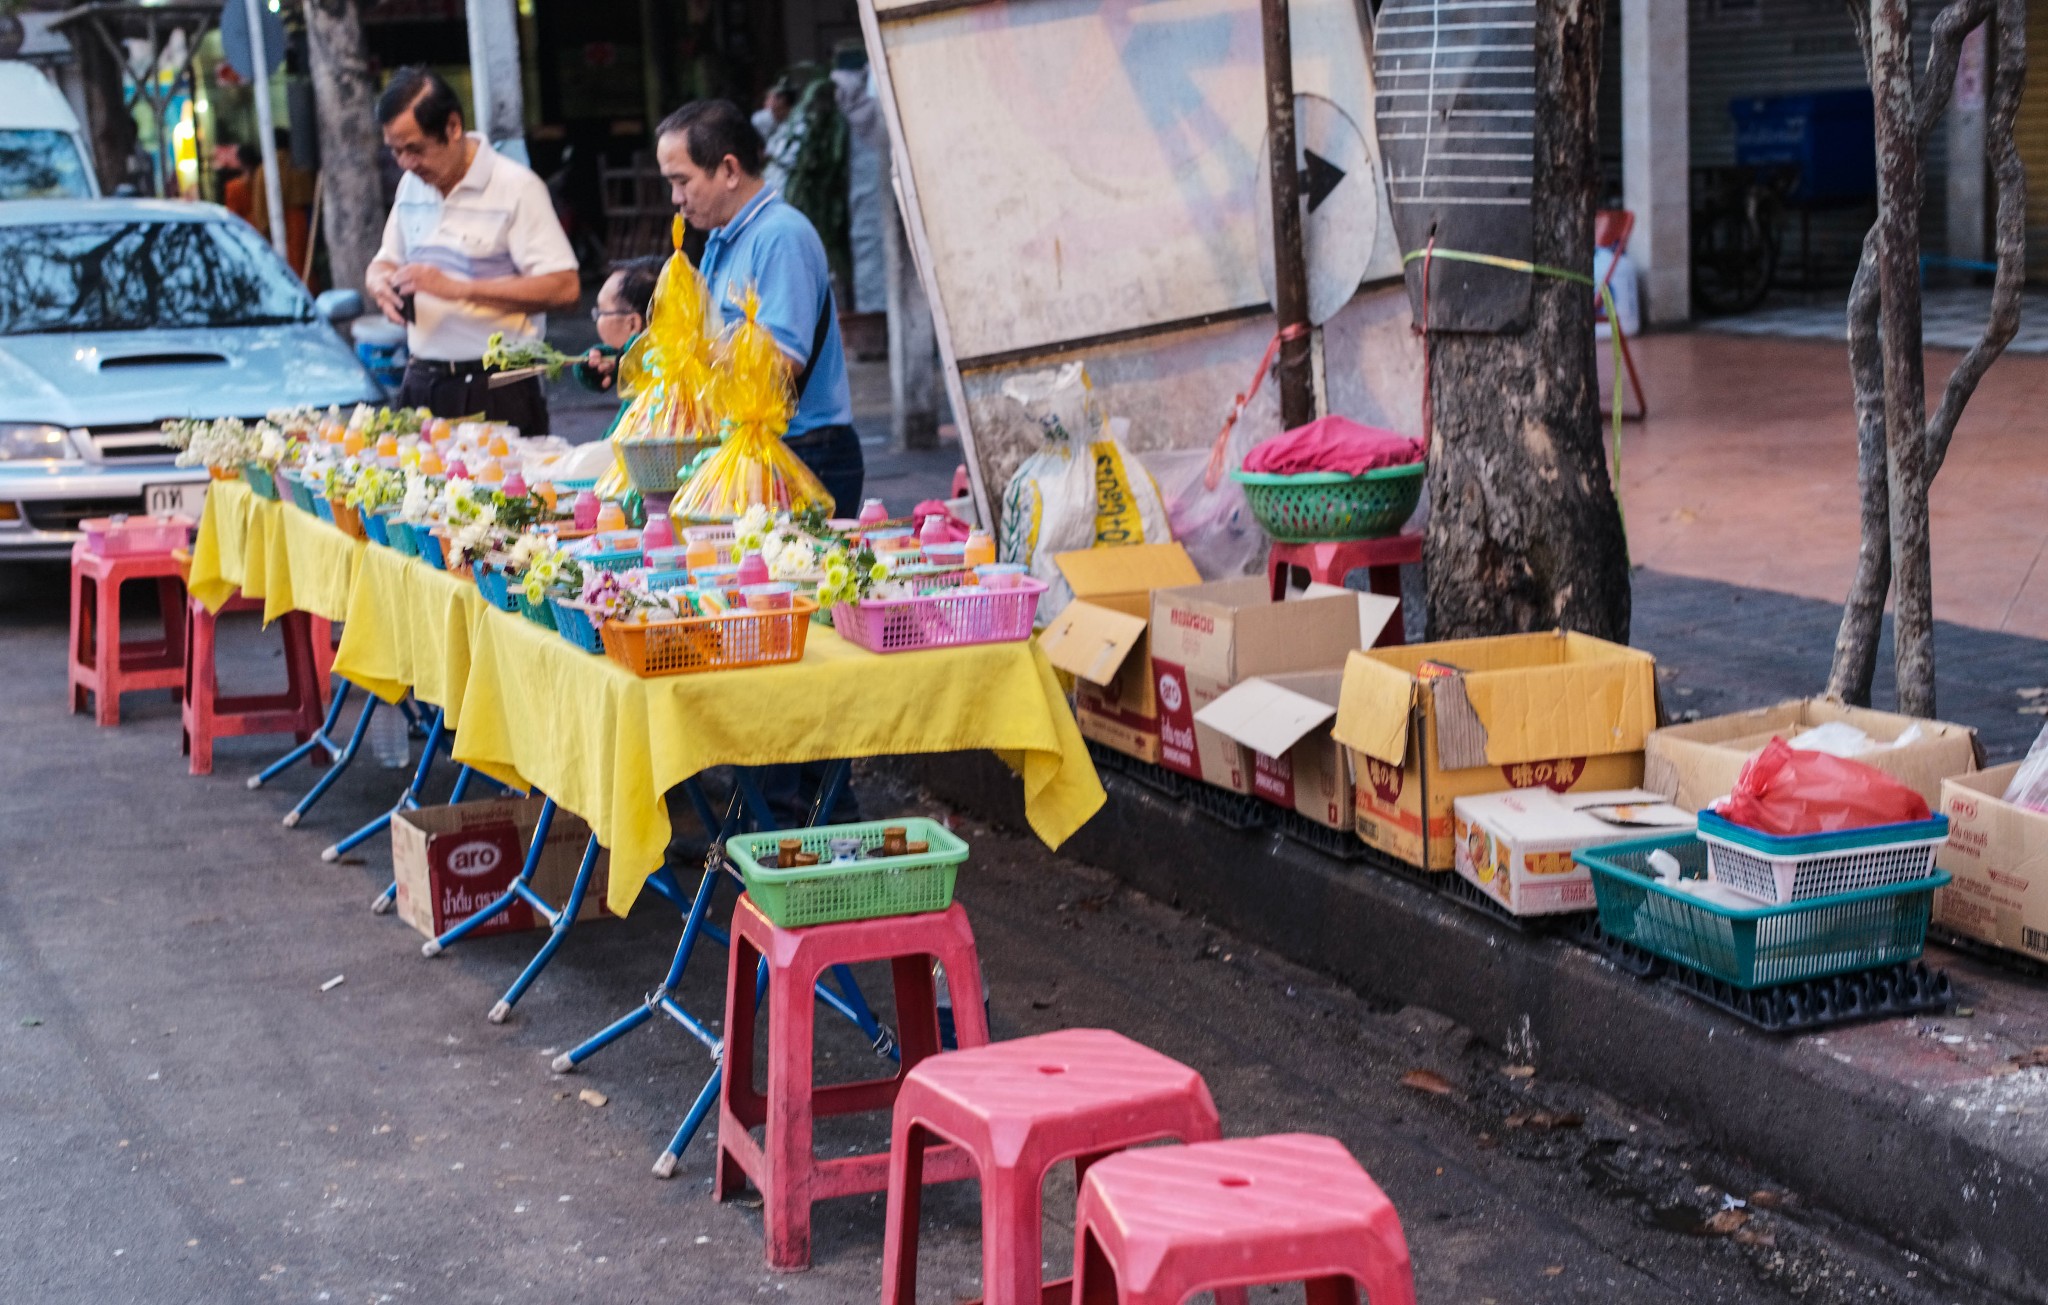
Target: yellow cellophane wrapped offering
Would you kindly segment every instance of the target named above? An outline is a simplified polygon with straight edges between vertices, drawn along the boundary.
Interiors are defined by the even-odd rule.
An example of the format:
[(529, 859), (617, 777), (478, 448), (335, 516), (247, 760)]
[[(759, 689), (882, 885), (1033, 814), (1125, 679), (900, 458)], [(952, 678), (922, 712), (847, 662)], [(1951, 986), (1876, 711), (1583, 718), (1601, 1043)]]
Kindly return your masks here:
[(789, 365), (768, 328), (758, 321), (759, 295), (750, 288), (742, 299), (743, 317), (723, 343), (713, 375), (711, 400), (727, 431), (723, 444), (700, 463), (672, 500), (670, 514), (678, 524), (733, 521), (758, 503), (773, 512), (799, 512), (818, 504), (829, 515), (836, 505), (816, 476), (781, 440), (796, 407)]
[[(708, 294), (699, 273), (678, 251), (662, 267), (650, 305), (647, 326), (619, 359), (615, 391), (628, 405), (613, 427), (611, 442), (679, 439), (710, 443), (717, 435), (707, 396), (712, 374), (713, 349)], [(601, 497), (621, 493), (628, 487), (622, 459), (617, 459), (596, 488)], [(683, 221), (676, 218), (674, 237), (679, 252)]]

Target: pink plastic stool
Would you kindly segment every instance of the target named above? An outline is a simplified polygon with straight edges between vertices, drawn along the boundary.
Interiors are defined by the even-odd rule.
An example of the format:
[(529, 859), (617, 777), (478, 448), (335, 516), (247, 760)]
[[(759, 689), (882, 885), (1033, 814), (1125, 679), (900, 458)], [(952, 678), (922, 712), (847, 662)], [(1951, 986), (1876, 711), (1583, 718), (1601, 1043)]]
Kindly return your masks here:
[[(184, 748), (193, 776), (212, 773), (213, 743), (218, 738), (288, 732), (301, 744), (319, 729), (325, 709), (327, 680), (320, 654), (324, 650), (331, 662), (330, 622), (300, 612), (287, 613), (278, 623), (283, 635), (288, 689), (280, 694), (231, 697), (220, 693), (215, 656), (217, 615), (197, 599), (189, 599), (182, 718)], [(221, 612), (262, 612), (263, 600), (236, 596), (223, 605)]]
[[(84, 711), (88, 693), (94, 694), (97, 724), (105, 727), (119, 724), (121, 694), (152, 689), (171, 689), (174, 699), (183, 696), (186, 595), (179, 561), (170, 548), (115, 554), (95, 552), (81, 542), (71, 551), (71, 599), (68, 686), (71, 713)], [(122, 642), (120, 628), (120, 589), (129, 581), (154, 580), (158, 586), (164, 634), (160, 640)]]
[(937, 1056), (908, 1073), (895, 1107), (883, 1267), (883, 1305), (914, 1305), (923, 1158), (928, 1134), (957, 1144), (974, 1158), (981, 1182), (983, 1213), (983, 1275), (986, 1305), (1035, 1305), (1068, 1299), (1067, 1279), (1042, 1284), (1041, 1199), (1046, 1172), (1063, 1160), (1074, 1159), (1078, 1181), (1097, 1160), (1130, 1146), (1166, 1138), (1195, 1143), (1220, 1137), (1218, 1114), (1205, 1084), (1194, 1070), (1113, 1031), (1076, 1028)]
[(1082, 1186), (1077, 1209), (1074, 1305), (1179, 1305), (1196, 1292), (1303, 1281), (1308, 1305), (1358, 1305), (1360, 1287), (1371, 1305), (1415, 1305), (1409, 1252), (1395, 1208), (1341, 1144), (1327, 1137), (1293, 1134), (1124, 1152), (1091, 1168)]
[[(821, 1199), (886, 1190), (891, 1160), (887, 1153), (816, 1159), (812, 1145), (815, 1118), (889, 1109), (911, 1070), (940, 1050), (939, 1018), (930, 960), (942, 963), (953, 993), (981, 993), (979, 960), (965, 911), (957, 903), (940, 912), (786, 929), (771, 924), (744, 894), (736, 905), (731, 931), (715, 1199), (723, 1201), (741, 1195), (750, 1180), (762, 1195), (768, 1267), (793, 1272), (809, 1266), (811, 1206)], [(895, 1077), (820, 1088), (813, 1085), (815, 982), (832, 966), (881, 960), (892, 961), (901, 1063)], [(766, 1096), (753, 1089), (756, 968), (765, 957), (770, 1028)], [(956, 1039), (963, 1048), (986, 1046), (989, 1037), (982, 1002), (965, 997), (954, 1004)], [(956, 1147), (935, 1149), (930, 1162), (937, 1182), (973, 1177), (973, 1163)], [(749, 1129), (764, 1126), (764, 1140), (757, 1144)]]
[[(1421, 533), (1407, 533), (1378, 539), (1307, 543), (1274, 543), (1269, 551), (1268, 576), (1271, 593), (1276, 602), (1285, 594), (1291, 569), (1301, 569), (1311, 581), (1340, 586), (1353, 570), (1367, 569), (1369, 592), (1398, 599), (1401, 595), (1400, 566), (1421, 563), (1423, 542)], [(1406, 641), (1398, 611), (1382, 632), (1375, 646), (1401, 645)]]

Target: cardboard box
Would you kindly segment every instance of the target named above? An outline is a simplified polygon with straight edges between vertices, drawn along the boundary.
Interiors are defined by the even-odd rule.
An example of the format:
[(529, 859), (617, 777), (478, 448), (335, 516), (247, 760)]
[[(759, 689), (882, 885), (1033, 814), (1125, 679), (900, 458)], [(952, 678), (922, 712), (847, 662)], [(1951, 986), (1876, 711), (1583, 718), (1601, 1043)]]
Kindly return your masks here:
[(1647, 789), (1557, 794), (1542, 787), (1455, 799), (1454, 805), (1455, 871), (1518, 915), (1537, 915), (1594, 909), (1595, 899), (1591, 872), (1576, 862), (1573, 852), (1610, 843), (1682, 832), (1693, 827), (1694, 818)]
[(1876, 750), (1853, 759), (1888, 773), (1920, 792), (1932, 809), (1940, 809), (1943, 779), (1972, 772), (1982, 759), (1973, 729), (1811, 698), (1655, 730), (1646, 745), (1645, 784), (1687, 810), (1697, 811), (1730, 792), (1743, 765), (1775, 736), (1789, 739), (1807, 729), (1833, 722), (1846, 722), (1882, 742), (1894, 741), (1913, 725), (1921, 726), (1922, 738), (1901, 748)]
[(1331, 738), (1328, 726), (1335, 716), (1341, 693), (1342, 670), (1336, 669), (1255, 677), (1232, 687), (1195, 715), (1198, 722), (1244, 745), (1251, 753), (1251, 793), (1318, 824), (1345, 831), (1353, 829), (1353, 793), (1348, 751)]
[(2048, 962), (2048, 816), (2004, 801), (2001, 797), (2021, 763), (2016, 762), (1943, 781), (1939, 810), (1950, 818), (1948, 841), (1938, 852), (1936, 865), (1954, 878), (1935, 895), (1934, 922), (1953, 931)]
[(1312, 586), (1304, 595), (1274, 602), (1265, 577), (1249, 577), (1158, 591), (1152, 595), (1151, 650), (1160, 716), (1161, 764), (1168, 769), (1239, 793), (1251, 793), (1253, 768), (1251, 750), (1196, 717), (1230, 688), (1250, 678), (1288, 672), (1337, 669), (1351, 651), (1371, 645), (1398, 607), (1398, 599), (1325, 586)]
[(1160, 761), (1159, 715), (1146, 635), (1154, 589), (1200, 584), (1201, 576), (1179, 544), (1086, 549), (1057, 555), (1054, 560), (1077, 597), (1040, 634), (1040, 643), (1053, 667), (1073, 677), (1077, 724), (1083, 736), (1152, 764)]
[[(1644, 742), (1656, 724), (1654, 660), (1647, 654), (1578, 633), (1554, 632), (1371, 649), (1349, 656), (1334, 736), (1354, 751), (1356, 830), (1369, 845), (1430, 871), (1450, 871), (1454, 864), (1453, 804), (1458, 797), (1541, 786), (1556, 792), (1634, 788), (1642, 783)], [(1424, 663), (1456, 670), (1434, 674)]]
[[(398, 813), (391, 823), (397, 913), (425, 937), (435, 938), (501, 896), (519, 874), (545, 799), (528, 798), (470, 802)], [(560, 906), (570, 893), (590, 831), (583, 820), (557, 808), (532, 884), (541, 897)], [(468, 936), (478, 937), (533, 929), (540, 921), (524, 902), (516, 902)], [(609, 853), (600, 853), (578, 920), (604, 915)]]

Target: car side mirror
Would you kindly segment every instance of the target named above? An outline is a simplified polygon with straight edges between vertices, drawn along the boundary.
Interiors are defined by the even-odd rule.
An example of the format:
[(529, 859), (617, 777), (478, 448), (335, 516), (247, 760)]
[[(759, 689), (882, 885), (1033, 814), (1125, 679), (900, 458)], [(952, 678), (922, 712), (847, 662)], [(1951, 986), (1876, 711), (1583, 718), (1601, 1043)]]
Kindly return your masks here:
[(365, 301), (360, 292), (352, 289), (333, 289), (319, 294), (315, 300), (316, 311), (327, 322), (338, 325), (364, 316), (366, 312)]

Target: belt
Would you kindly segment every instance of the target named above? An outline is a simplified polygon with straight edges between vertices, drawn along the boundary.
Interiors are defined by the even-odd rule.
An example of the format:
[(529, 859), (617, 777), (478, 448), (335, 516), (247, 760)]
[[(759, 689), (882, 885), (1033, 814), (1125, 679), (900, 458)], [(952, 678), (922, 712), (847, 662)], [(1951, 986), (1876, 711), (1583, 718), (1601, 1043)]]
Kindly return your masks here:
[(466, 376), (483, 372), (485, 368), (482, 359), (462, 361), (447, 361), (421, 358), (416, 356), (409, 359), (408, 368), (416, 367), (433, 374), (443, 376)]

